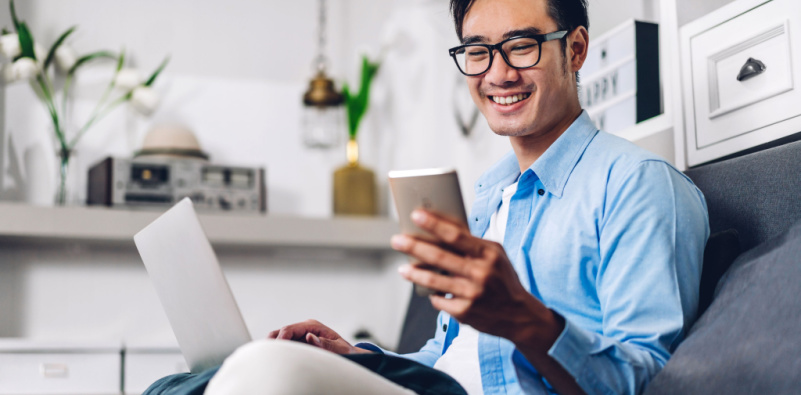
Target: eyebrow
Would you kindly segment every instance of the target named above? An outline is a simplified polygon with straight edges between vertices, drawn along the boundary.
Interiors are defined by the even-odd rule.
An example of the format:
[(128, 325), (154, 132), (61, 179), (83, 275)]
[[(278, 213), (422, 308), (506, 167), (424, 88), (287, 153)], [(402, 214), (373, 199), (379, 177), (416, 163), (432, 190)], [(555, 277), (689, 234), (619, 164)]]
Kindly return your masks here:
[[(512, 37), (534, 35), (543, 34), (539, 28), (533, 27), (528, 27), (530, 28), (519, 29), (508, 31), (502, 35), (502, 39), (504, 40)], [(488, 39), (487, 37), (479, 35), (471, 35), (465, 36), (462, 40), (462, 45), (470, 44), (483, 43), (487, 43)]]

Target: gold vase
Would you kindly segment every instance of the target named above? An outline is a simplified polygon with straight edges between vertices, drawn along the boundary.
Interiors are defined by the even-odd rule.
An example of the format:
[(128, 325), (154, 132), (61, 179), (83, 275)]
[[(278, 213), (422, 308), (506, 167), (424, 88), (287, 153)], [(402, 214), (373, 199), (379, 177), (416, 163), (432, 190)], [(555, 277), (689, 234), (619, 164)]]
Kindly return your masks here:
[(334, 194), (333, 209), (335, 215), (377, 215), (375, 175), (373, 171), (360, 165), (358, 161), (358, 143), (354, 140), (349, 140), (347, 146), (347, 155), (348, 163), (334, 171)]

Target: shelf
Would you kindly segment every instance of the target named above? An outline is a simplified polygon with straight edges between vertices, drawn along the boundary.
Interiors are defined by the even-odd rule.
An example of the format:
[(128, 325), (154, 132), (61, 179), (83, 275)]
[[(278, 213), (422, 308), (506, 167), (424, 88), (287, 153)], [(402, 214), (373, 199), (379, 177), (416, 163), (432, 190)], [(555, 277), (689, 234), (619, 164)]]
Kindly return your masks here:
[[(216, 247), (256, 247), (330, 248), (363, 251), (390, 251), (389, 238), (398, 231), (398, 224), (391, 219), (350, 217), (319, 219), (271, 215), (251, 215), (215, 213), (198, 215), (210, 242)], [(160, 215), (159, 211), (112, 209), (102, 207), (41, 207), (3, 201), (0, 205), (0, 241), (16, 243), (71, 242), (111, 245), (125, 245), (133, 247), (133, 235)]]
[(612, 133), (613, 134), (633, 142), (652, 136), (659, 133), (671, 130), (673, 128), (672, 121), (666, 114), (661, 114), (649, 119), (648, 119), (626, 129)]

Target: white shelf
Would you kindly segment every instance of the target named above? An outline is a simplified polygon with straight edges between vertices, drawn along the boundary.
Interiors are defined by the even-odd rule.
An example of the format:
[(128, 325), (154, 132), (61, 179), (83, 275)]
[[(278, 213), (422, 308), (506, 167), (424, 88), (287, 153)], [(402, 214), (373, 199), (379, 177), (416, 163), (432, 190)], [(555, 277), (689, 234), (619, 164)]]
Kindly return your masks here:
[(661, 114), (649, 119), (648, 119), (626, 129), (612, 133), (635, 143), (640, 140), (654, 135), (660, 133), (671, 130), (673, 127), (672, 120), (665, 114)]
[[(200, 220), (209, 239), (215, 247), (262, 247), (330, 248), (365, 251), (390, 251), (389, 238), (399, 231), (396, 221), (385, 218), (344, 217), (329, 219), (300, 218), (287, 216), (227, 214), (200, 214)], [(17, 242), (36, 243), (70, 242), (134, 246), (132, 236), (161, 214), (156, 211), (140, 211), (94, 207), (40, 207), (2, 201), (0, 205), (0, 241), (13, 243)]]

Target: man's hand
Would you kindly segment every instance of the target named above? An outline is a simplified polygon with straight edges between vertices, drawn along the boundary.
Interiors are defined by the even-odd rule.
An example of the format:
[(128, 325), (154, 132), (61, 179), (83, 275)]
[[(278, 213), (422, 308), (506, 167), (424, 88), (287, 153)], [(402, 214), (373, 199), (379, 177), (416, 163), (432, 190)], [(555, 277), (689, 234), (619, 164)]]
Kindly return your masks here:
[(440, 293), (430, 296), (433, 307), (448, 313), (460, 322), (470, 325), (479, 331), (509, 339), (560, 394), (584, 394), (574, 378), (555, 360), (548, 356), (547, 352), (562, 332), (565, 324), (562, 318), (551, 311), (523, 287), (502, 246), (497, 243), (473, 237), (467, 228), (457, 225), (429, 212), (417, 210), (412, 213), (412, 220), (421, 228), (432, 234), (437, 239), (435, 244), (398, 234), (392, 238), (392, 248), (409, 255), (421, 262), (446, 271), (450, 274), (443, 275), (415, 264), (402, 266), (399, 271), (407, 280), (432, 289)]
[(313, 320), (306, 321), (286, 326), (278, 330), (273, 331), (268, 334), (268, 338), (275, 339), (290, 340), (301, 341), (338, 354), (372, 353), (370, 351), (353, 346), (342, 338), (339, 334), (317, 321)]
[(543, 353), (547, 351), (562, 331), (564, 324), (561, 320), (523, 287), (501, 244), (473, 237), (467, 228), (457, 225), (429, 212), (417, 210), (412, 213), (412, 220), (420, 227), (433, 235), (438, 242), (432, 243), (404, 235), (395, 235), (392, 240), (392, 248), (409, 255), (422, 263), (447, 271), (450, 275), (443, 275), (431, 270), (420, 268), (418, 264), (404, 265), (399, 269), (403, 277), (415, 283), (435, 290), (439, 293), (430, 297), (433, 307), (448, 313), (460, 322), (470, 325), (480, 331), (509, 339), (519, 346), (525, 345)]

